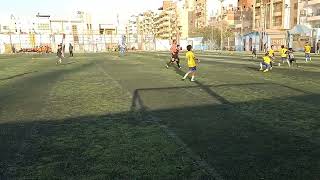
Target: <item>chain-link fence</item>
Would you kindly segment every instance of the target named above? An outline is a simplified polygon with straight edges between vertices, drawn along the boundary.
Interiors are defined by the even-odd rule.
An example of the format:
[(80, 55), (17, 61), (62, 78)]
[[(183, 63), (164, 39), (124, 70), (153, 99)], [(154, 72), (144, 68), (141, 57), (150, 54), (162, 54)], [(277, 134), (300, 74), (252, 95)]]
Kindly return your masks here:
[[(0, 34), (0, 54), (8, 53), (31, 52), (56, 52), (59, 44), (64, 44), (66, 52), (69, 48), (69, 44), (73, 45), (73, 50), (75, 53), (96, 52), (102, 52), (115, 51), (118, 49), (119, 41), (123, 35), (126, 35), (125, 33), (118, 33), (117, 35), (113, 34), (76, 34), (78, 35), (70, 34)], [(162, 51), (169, 51), (171, 44), (172, 39), (156, 39), (140, 35), (133, 37), (127, 35), (126, 38), (126, 45), (128, 50)], [(193, 45), (194, 50), (208, 50), (212, 46), (211, 42), (204, 41), (202, 37), (193, 38), (181, 39), (179, 43), (184, 50), (188, 44)]]
[(70, 43), (74, 48), (74, 52), (102, 52), (114, 50), (118, 47), (119, 40), (123, 34), (119, 34), (115, 35), (113, 34), (109, 35), (103, 34), (76, 34), (78, 35), (70, 34), (0, 34), (0, 53), (8, 53), (25, 51), (26, 52), (32, 52), (42, 50), (44, 46), (51, 51), (55, 52), (59, 44), (64, 44), (68, 47)]

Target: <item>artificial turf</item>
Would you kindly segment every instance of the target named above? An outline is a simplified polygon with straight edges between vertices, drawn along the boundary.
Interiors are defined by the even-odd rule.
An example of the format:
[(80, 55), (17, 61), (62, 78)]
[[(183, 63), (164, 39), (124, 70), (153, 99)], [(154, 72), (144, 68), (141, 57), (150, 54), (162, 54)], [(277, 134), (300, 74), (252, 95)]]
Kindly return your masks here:
[(312, 63), (304, 64), (303, 57), (298, 56), (299, 67), (289, 68), (285, 66), (275, 67), (272, 72), (264, 73), (258, 71), (258, 61), (245, 54), (196, 53), (202, 61), (198, 68), (197, 82), (180, 81), (182, 75), (186, 72), (185, 59), (181, 58), (183, 68), (178, 70), (175, 66), (166, 69), (164, 65), (169, 60), (167, 52), (129, 52), (126, 56), (120, 57), (111, 53), (89, 54), (78, 54), (73, 58), (66, 58), (62, 65), (55, 65), (56, 56), (50, 55), (0, 55), (0, 179), (236, 179), (296, 179), (319, 180), (320, 173), (320, 58), (314, 58)]

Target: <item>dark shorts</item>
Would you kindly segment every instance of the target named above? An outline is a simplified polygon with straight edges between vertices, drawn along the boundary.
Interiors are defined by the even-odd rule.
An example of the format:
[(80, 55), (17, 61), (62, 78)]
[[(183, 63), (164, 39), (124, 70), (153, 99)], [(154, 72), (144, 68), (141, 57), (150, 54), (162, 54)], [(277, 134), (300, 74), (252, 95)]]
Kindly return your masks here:
[(288, 59), (285, 57), (281, 57), (282, 62), (283, 61), (286, 61)]
[(310, 53), (305, 53), (305, 58), (310, 58)]
[(172, 57), (175, 61), (175, 59), (179, 59), (178, 54), (172, 54)]
[(269, 69), (271, 66), (271, 65), (264, 62), (261, 62), (262, 65), (266, 67), (265, 68)]
[(293, 58), (292, 57), (289, 61), (290, 61), (291, 64), (292, 62), (296, 60)]
[(189, 67), (189, 71), (194, 72), (197, 70), (196, 66), (194, 67)]

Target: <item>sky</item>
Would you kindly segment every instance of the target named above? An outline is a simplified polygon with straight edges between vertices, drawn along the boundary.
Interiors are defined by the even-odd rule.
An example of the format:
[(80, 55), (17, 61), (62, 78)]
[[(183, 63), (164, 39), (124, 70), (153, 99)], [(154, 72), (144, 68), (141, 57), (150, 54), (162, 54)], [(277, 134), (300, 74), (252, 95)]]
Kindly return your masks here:
[[(98, 23), (109, 24), (116, 23), (117, 15), (119, 13), (119, 19), (120, 23), (126, 23), (129, 17), (133, 14), (137, 14), (144, 11), (149, 10), (155, 10), (162, 6), (162, 0), (6, 0), (1, 2), (0, 11), (0, 24), (9, 18), (11, 14), (17, 17), (34, 17), (38, 12), (41, 14), (48, 14), (54, 17), (69, 17), (77, 11), (79, 10), (84, 11), (91, 13), (93, 19), (93, 23), (100, 24)], [(215, 4), (221, 4), (216, 0), (208, 0), (209, 12), (216, 8)], [(225, 4), (235, 3), (238, 0), (226, 0)]]

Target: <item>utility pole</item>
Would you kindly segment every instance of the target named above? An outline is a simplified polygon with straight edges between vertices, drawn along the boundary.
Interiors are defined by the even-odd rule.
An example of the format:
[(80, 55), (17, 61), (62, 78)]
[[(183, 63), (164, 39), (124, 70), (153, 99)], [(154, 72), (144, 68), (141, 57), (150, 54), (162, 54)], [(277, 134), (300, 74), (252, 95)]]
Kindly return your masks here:
[[(12, 32), (11, 29), (12, 31), (11, 27), (12, 23), (13, 24), (12, 20), (13, 22), (13, 18), (15, 23), (16, 19), (12, 14), (10, 18), (11, 18), (9, 29), (9, 34), (10, 40), (11, 52), (13, 49), (12, 36)], [(14, 53), (13, 51), (12, 53)]]
[(175, 22), (176, 26), (175, 24), (176, 37), (177, 43), (180, 44), (180, 33), (178, 25), (179, 25), (178, 22), (178, 17), (177, 6), (175, 6)]
[[(211, 48), (210, 46), (211, 50), (213, 50), (213, 36), (214, 32), (213, 25), (213, 20), (212, 18), (209, 22), (211, 23)], [(212, 10), (212, 12), (210, 18), (213, 17), (213, 13), (214, 14)]]
[[(264, 39), (266, 39), (266, 35), (267, 21), (267, 5), (265, 2), (264, 9), (264, 34), (263, 32), (264, 36)], [(267, 42), (266, 44), (265, 42), (266, 46), (264, 46), (265, 48), (266, 51), (267, 49), (266, 45), (267, 47)]]
[(221, 20), (220, 18), (221, 28), (220, 26), (221, 30), (221, 35), (220, 33), (221, 37), (220, 46), (221, 52), (223, 49), (223, 13), (224, 15), (223, 8), (223, 4), (224, 0), (220, 0), (221, 4), (221, 16), (220, 14), (221, 18), (220, 16)]
[(211, 24), (211, 50), (213, 50), (213, 36), (214, 32), (213, 28), (213, 24)]
[[(263, 0), (262, 0), (262, 4), (260, 8), (260, 15), (261, 19), (263, 16), (263, 23), (262, 25), (264, 25), (260, 27), (261, 31), (260, 35), (261, 34), (260, 40), (261, 42), (261, 46), (260, 50), (263, 51), (264, 49), (264, 42), (266, 30), (266, 8), (267, 10), (266, 6), (266, 2), (265, 4)], [(261, 24), (261, 22), (259, 23)]]
[(240, 8), (240, 14), (241, 12), (240, 17), (241, 25), (240, 32), (242, 38), (243, 35), (243, 20), (244, 22), (243, 12), (242, 5)]

